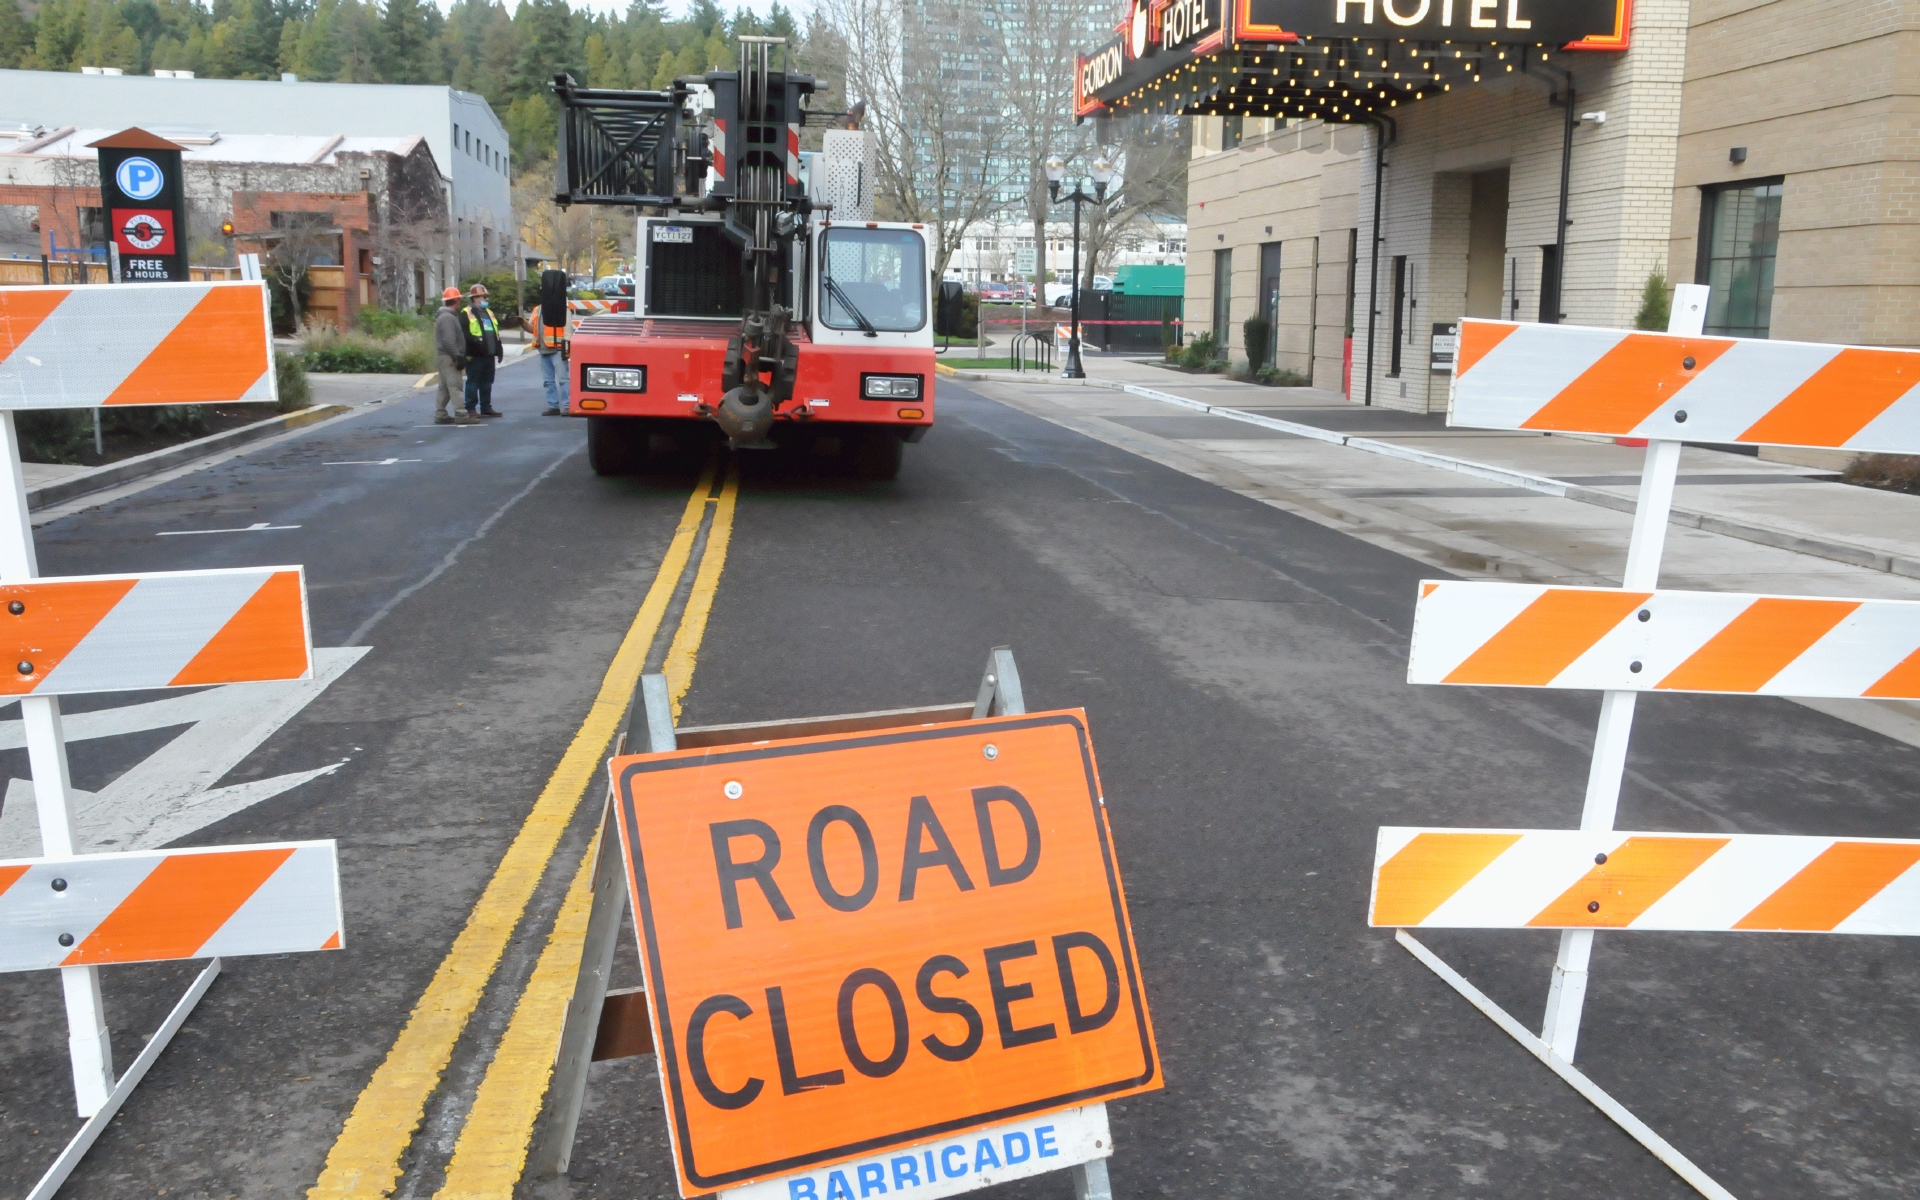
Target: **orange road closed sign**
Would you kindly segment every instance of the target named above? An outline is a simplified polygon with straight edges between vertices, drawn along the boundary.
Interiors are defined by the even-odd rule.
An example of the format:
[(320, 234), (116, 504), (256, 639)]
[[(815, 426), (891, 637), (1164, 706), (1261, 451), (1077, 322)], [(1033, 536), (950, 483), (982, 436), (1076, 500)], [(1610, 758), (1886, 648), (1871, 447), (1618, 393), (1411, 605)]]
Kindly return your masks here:
[(1093, 1103), (1160, 1087), (1157, 1054), (1084, 716), (1077, 709), (883, 732), (618, 758), (612, 764), (663, 1085), (683, 1195), (707, 1192), (1035, 1113)]

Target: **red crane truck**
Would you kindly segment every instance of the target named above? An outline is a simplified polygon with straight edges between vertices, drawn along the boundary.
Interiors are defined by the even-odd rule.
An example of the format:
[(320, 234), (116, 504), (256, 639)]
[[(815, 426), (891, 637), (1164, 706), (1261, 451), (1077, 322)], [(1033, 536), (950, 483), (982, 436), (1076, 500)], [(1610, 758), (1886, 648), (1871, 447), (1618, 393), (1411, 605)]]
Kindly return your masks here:
[(562, 113), (555, 202), (629, 206), (639, 211), (633, 312), (582, 318), (574, 328), (569, 413), (586, 418), (590, 465), (601, 475), (641, 471), (650, 457), (723, 436), (737, 450), (797, 443), (844, 454), (865, 479), (895, 479), (907, 443), (920, 441), (934, 420), (932, 297), (925, 230), (919, 225), (871, 221), (875, 158), (871, 134), (854, 128), (828, 129), (819, 154), (800, 152), (800, 130), (808, 123), (850, 124), (846, 114), (811, 109), (815, 80), (773, 68), (782, 39), (742, 37), (740, 69), (681, 78), (665, 91), (585, 90), (564, 74), (554, 82)]

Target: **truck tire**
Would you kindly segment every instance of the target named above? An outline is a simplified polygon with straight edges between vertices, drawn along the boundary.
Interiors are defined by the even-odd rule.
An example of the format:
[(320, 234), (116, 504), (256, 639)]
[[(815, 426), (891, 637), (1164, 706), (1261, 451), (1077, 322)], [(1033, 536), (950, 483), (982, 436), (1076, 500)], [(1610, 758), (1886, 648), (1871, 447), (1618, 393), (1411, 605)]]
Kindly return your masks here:
[(856, 477), (864, 480), (889, 482), (897, 479), (904, 458), (904, 443), (901, 437), (888, 431), (871, 431), (862, 434), (856, 441), (852, 449), (853, 466)]
[[(632, 422), (622, 418), (588, 417), (587, 422), (587, 437), (590, 466), (598, 476), (614, 476), (631, 474), (640, 469), (645, 448), (644, 434), (630, 428)], [(636, 441), (641, 451), (636, 454)]]

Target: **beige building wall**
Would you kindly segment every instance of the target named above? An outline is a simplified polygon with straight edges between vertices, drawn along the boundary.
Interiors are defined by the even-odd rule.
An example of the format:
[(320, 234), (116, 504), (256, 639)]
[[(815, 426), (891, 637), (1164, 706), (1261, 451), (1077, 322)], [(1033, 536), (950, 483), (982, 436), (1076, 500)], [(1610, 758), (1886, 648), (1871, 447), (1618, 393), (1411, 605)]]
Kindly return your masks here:
[[(1194, 157), (1189, 166), (1188, 245), (1184, 328), (1188, 338), (1212, 330), (1236, 362), (1246, 360), (1242, 323), (1260, 312), (1261, 247), (1279, 242), (1282, 254), (1273, 365), (1309, 377), (1315, 387), (1341, 388), (1344, 343), (1350, 306), (1348, 291), (1351, 250), (1359, 224), (1357, 208), (1362, 130), (1307, 121), (1274, 130), (1272, 121), (1248, 120), (1240, 146), (1222, 150), (1222, 119), (1195, 117)], [(1213, 330), (1214, 267), (1219, 250), (1231, 250), (1231, 308), (1225, 329)]]
[[(1703, 190), (1710, 185), (1784, 177), (1770, 332), (1777, 339), (1920, 347), (1920, 81), (1920, 2), (1905, 0), (1863, 5), (1827, 0), (1698, 0), (1692, 12), (1671, 225), (1670, 279), (1695, 281)], [(1730, 162), (1734, 147), (1746, 148), (1745, 163)]]
[[(1430, 371), (1433, 326), (1458, 321), (1466, 307), (1473, 179), (1479, 172), (1506, 171), (1508, 191), (1499, 316), (1529, 321), (1539, 318), (1544, 248), (1555, 243), (1566, 110), (1553, 98), (1573, 71), (1577, 113), (1606, 113), (1605, 120), (1582, 120), (1574, 131), (1565, 269), (1559, 311), (1568, 323), (1614, 326), (1632, 324), (1648, 274), (1669, 267), (1676, 250), (1673, 198), (1689, 33), (1687, 0), (1636, 0), (1631, 50), (1626, 53), (1556, 53), (1529, 76), (1492, 46), (1484, 48), (1483, 82), (1392, 109), (1398, 140), (1387, 150), (1375, 277), (1374, 186), (1378, 131), (1371, 126), (1324, 126), (1311, 120), (1275, 133), (1250, 133), (1238, 150), (1220, 150), (1219, 118), (1198, 118), (1189, 187), (1188, 331), (1211, 326), (1212, 250), (1234, 248), (1233, 348), (1240, 349), (1238, 323), (1257, 309), (1258, 243), (1321, 231), (1323, 289), (1332, 259), (1346, 257), (1328, 231), (1358, 229), (1353, 290), (1352, 399), (1418, 412), (1445, 408), (1449, 375)], [(1399, 370), (1393, 367), (1394, 261), (1405, 259), (1406, 289), (1400, 304)], [(1323, 303), (1316, 347), (1346, 321), (1327, 314)], [(1314, 383), (1337, 385), (1316, 356)], [(1323, 194), (1327, 210), (1306, 211)]]

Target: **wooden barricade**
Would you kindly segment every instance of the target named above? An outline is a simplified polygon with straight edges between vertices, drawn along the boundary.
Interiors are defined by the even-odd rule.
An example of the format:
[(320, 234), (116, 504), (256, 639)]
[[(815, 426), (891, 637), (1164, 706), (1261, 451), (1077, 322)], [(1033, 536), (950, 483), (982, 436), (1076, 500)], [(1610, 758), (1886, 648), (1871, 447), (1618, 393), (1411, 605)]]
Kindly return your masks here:
[[(921, 737), (938, 742), (963, 732), (986, 732), (1012, 749), (1027, 727), (1064, 728), (1060, 722), (1078, 725), (1069, 714), (1040, 714), (1016, 721), (1027, 711), (1013, 654), (1007, 647), (995, 647), (973, 700), (921, 708), (908, 708), (726, 726), (697, 726), (675, 730), (665, 676), (642, 676), (627, 727), (616, 748), (613, 766), (618, 766), (597, 838), (588, 925), (576, 988), (566, 1011), (553, 1077), (528, 1158), (528, 1178), (566, 1174), (586, 1092), (589, 1062), (657, 1052), (661, 1028), (658, 1006), (650, 1006), (648, 989), (613, 989), (607, 988), (616, 938), (622, 927), (644, 927), (652, 934), (667, 915), (652, 908), (640, 914), (638, 925), (622, 923), (629, 892), (641, 888), (640, 866), (622, 854), (622, 845), (634, 850), (636, 810), (620, 808), (621, 776), (639, 770), (685, 766), (704, 771), (711, 762), (746, 762), (802, 755), (808, 746), (827, 747), (822, 738), (855, 741), (896, 741)], [(917, 1196), (946, 1196), (1055, 1169), (1070, 1170), (1077, 1200), (1113, 1200), (1105, 1159), (1113, 1153), (1104, 1097), (1160, 1087), (1160, 1075), (1135, 971), (1131, 934), (1122, 924), (1119, 930), (1124, 953), (1111, 966), (1133, 980), (1133, 1008), (1119, 1002), (1119, 991), (1109, 991), (1113, 1002), (1085, 1020), (1086, 1029), (1113, 1027), (1136, 1009), (1140, 1025), (1140, 1049), (1149, 1065), (1141, 1079), (1128, 1079), (1101, 1091), (1095, 1088), (1082, 1102), (1036, 1102), (1028, 1116), (1000, 1116), (961, 1122), (918, 1139), (879, 1139), (863, 1159), (858, 1145), (847, 1152), (822, 1152), (797, 1158), (797, 1165), (767, 1169), (742, 1168), (732, 1172), (740, 1179), (718, 1183), (688, 1182), (694, 1155), (683, 1144), (691, 1132), (682, 1113), (676, 1144), (684, 1195), (715, 1190), (736, 1200), (790, 1200), (795, 1196), (823, 1200), (842, 1194), (856, 1194), (854, 1184), (872, 1191), (875, 1179), (891, 1179), (897, 1187), (910, 1178)], [(835, 1089), (843, 1079), (879, 1078), (897, 1070), (908, 1046), (898, 1038), (896, 1054), (884, 1062), (870, 1061), (857, 1049), (869, 1036), (848, 1034), (852, 1000), (846, 990), (872, 984), (872, 995), (884, 995), (893, 987), (882, 972), (856, 972), (841, 992), (841, 1028), (858, 1076), (837, 1070), (780, 1082), (788, 1096), (813, 1089)], [(926, 892), (936, 891), (933, 879), (947, 880), (949, 871), (969, 890), (990, 880), (969, 878), (944, 835), (926, 834), (943, 848), (926, 851)], [(695, 1066), (695, 1079), (711, 1100), (722, 1100), (722, 1108), (744, 1108), (762, 1096), (778, 1098), (775, 1093), (751, 1081), (732, 1092), (713, 1092), (719, 1086), (702, 1076), (711, 1066)], [(642, 937), (641, 960), (655, 981), (660, 980), (660, 961), (671, 950)], [(1068, 948), (1056, 947), (1064, 980), (1096, 981), (1098, 974), (1082, 975), (1093, 958), (1084, 955), (1068, 973)], [(671, 1062), (662, 1062), (662, 1091), (666, 1092), (668, 1114), (676, 1114), (676, 1069)], [(851, 897), (842, 897), (816, 874), (816, 883), (834, 907), (849, 913), (856, 905)], [(825, 834), (814, 831), (792, 852), (810, 852), (820, 873), (818, 840)], [(751, 1127), (790, 1131), (794, 1123), (761, 1116)], [(859, 822), (851, 808), (827, 808), (833, 822)], [(749, 1007), (745, 1002), (722, 995), (720, 1006), (732, 1015)], [(706, 1022), (707, 1003), (693, 1015), (693, 1038)], [(646, 747), (650, 758), (621, 758), (627, 747)], [(723, 794), (735, 800), (741, 793), (741, 784), (728, 780)], [(803, 1037), (804, 1020), (795, 1009), (792, 1037)], [(780, 1016), (774, 1037), (782, 1047), (788, 1018)], [(792, 1050), (783, 1050), (781, 1073), (790, 1073)], [(678, 1038), (686, 1020), (683, 1013), (667, 1034)], [(914, 885), (903, 880), (900, 889), (905, 898), (914, 896)], [(662, 861), (671, 866), (688, 858), (669, 853)], [(969, 972), (957, 959), (940, 969)], [(1077, 1000), (1068, 999), (1068, 1022), (1073, 1023)], [(702, 1051), (690, 1042), (686, 1052), (698, 1061)], [(1100, 803), (1100, 827), (1104, 840), (1104, 803)], [(988, 745), (987, 758), (998, 756), (995, 745)], [(992, 804), (985, 800), (975, 790), (975, 804)], [(779, 987), (767, 993), (778, 1004)], [(716, 1178), (727, 1175), (723, 1165), (718, 1165)], [(925, 797), (915, 797), (915, 806), (925, 806)], [(872, 888), (857, 903), (872, 900)], [(1117, 901), (1117, 873), (1111, 876)], [(761, 888), (773, 887), (768, 875)], [(720, 1021), (736, 1020), (731, 1016), (717, 1016)], [(669, 895), (685, 894), (684, 886)], [(695, 748), (704, 755), (687, 756)], [(1028, 828), (1037, 837), (1037, 825)], [(936, 857), (944, 866), (932, 866)]]

